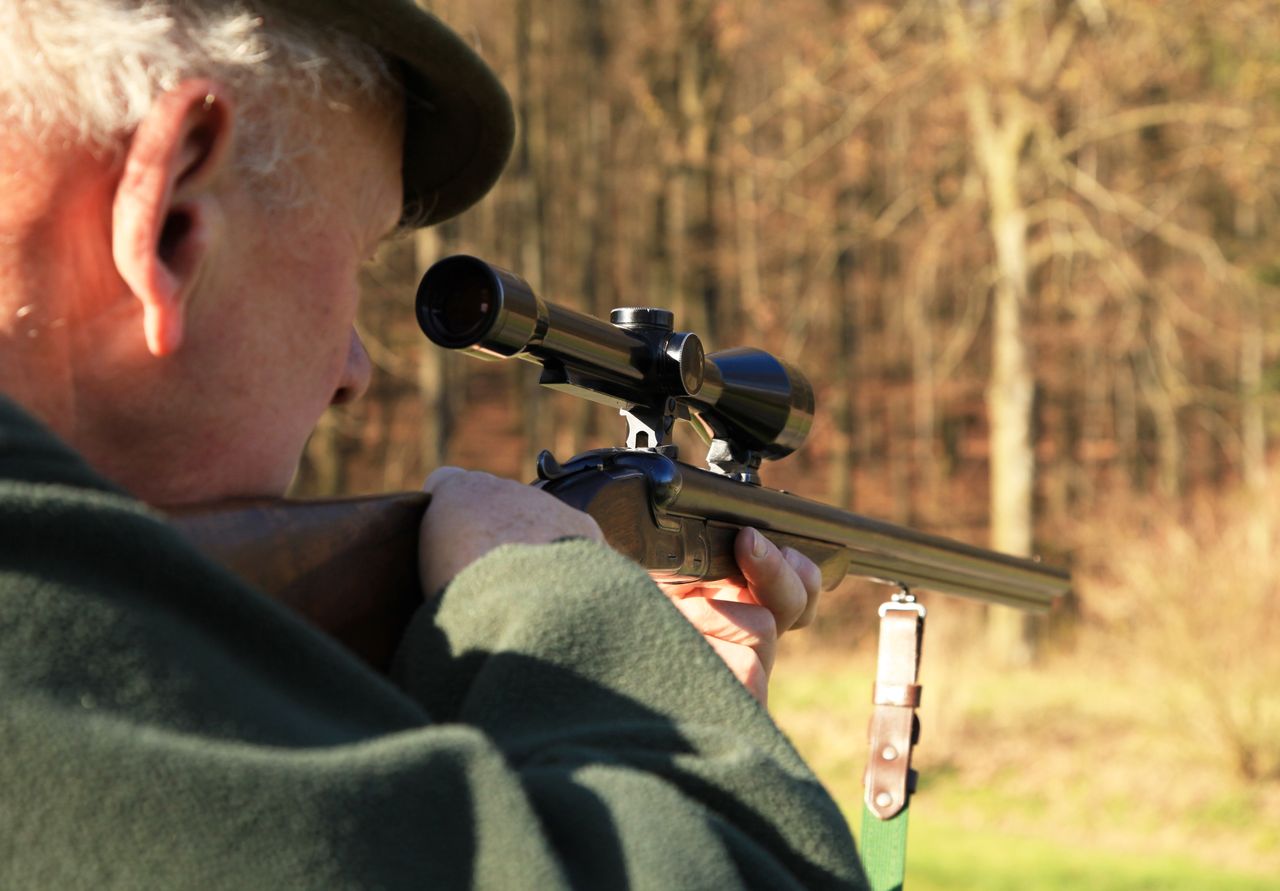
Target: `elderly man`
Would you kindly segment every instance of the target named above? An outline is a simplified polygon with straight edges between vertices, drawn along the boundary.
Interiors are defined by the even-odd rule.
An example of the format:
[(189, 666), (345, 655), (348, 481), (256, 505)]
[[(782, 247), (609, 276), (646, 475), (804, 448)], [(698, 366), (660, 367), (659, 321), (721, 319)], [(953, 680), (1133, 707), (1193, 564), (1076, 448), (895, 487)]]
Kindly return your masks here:
[(422, 536), (423, 590), (444, 592), (418, 613), (400, 645), (392, 684), (279, 606), (202, 559), (147, 507), (283, 492), (314, 420), (330, 405), (360, 396), (370, 369), (354, 330), (357, 269), (391, 228), (444, 220), (487, 191), (511, 147), (510, 104), (492, 75), (452, 33), (407, 0), (266, 0), (252, 10), (221, 0), (0, 0), (0, 693), (0, 886), (6, 889), (135, 888), (255, 888), (862, 887), (850, 836), (832, 802), (742, 684), (762, 699), (776, 633), (807, 620), (817, 588), (813, 565), (745, 532), (737, 549), (747, 586), (739, 602), (664, 598), (641, 571), (602, 545), (593, 520), (528, 487), (450, 468), (436, 472)]

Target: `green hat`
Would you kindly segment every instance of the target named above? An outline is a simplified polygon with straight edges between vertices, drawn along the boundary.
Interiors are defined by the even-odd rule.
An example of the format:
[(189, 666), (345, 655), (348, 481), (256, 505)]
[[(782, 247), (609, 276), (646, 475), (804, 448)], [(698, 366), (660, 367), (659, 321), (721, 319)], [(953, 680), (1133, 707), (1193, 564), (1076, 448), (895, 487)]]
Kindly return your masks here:
[(515, 124), (510, 98), (495, 74), (453, 30), (410, 0), (266, 0), (271, 4), (305, 20), (313, 20), (358, 38), (404, 64), (407, 112), (403, 168), (406, 222), (418, 225), (438, 223), (462, 212), (488, 192), (506, 164), (514, 141)]

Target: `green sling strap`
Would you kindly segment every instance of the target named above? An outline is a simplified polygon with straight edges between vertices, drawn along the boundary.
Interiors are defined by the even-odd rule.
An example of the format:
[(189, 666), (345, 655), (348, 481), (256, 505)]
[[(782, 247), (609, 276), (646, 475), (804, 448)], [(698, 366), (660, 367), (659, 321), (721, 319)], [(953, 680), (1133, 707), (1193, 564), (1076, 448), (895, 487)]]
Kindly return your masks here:
[(873, 691), (873, 711), (869, 728), (870, 754), (866, 775), (860, 852), (872, 891), (900, 891), (904, 886), (909, 797), (914, 788), (915, 775), (910, 766), (912, 745), (918, 740), (919, 724), (915, 711), (919, 704), (921, 688), (917, 681), (926, 609), (905, 589), (879, 608), (880, 628), (876, 679)]

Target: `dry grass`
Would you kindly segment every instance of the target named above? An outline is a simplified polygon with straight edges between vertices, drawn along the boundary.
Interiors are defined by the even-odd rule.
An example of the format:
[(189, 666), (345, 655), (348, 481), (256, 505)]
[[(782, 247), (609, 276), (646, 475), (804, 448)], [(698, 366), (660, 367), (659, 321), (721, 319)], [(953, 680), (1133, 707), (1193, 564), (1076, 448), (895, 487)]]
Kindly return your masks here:
[(1202, 499), (1177, 508), (1157, 503), (1118, 510), (1106, 521), (1087, 527), (1080, 552), (1087, 558), (1080, 577), (1086, 617), (1099, 634), (1123, 643), (1132, 671), (1146, 670), (1149, 681), (1190, 732), (1204, 736), (1245, 780), (1280, 781), (1280, 486), (1270, 491), (1221, 499)]
[[(1242, 780), (1214, 744), (1214, 735), (1189, 728), (1179, 719), (1176, 689), (1154, 690), (1145, 676), (1130, 673), (1105, 655), (1089, 655), (1084, 644), (1079, 655), (1054, 657), (1042, 667), (1002, 676), (972, 660), (950, 659), (936, 646), (922, 668), (926, 699), (920, 713), (924, 732), (914, 760), (921, 773), (921, 789), (914, 802), (920, 815), (970, 830), (1043, 839), (1110, 852), (1158, 857), (1199, 852), (1219, 865), (1280, 874), (1280, 783)], [(850, 653), (791, 645), (782, 655), (773, 693), (773, 712), (856, 824), (859, 815), (873, 655), (869, 649)]]

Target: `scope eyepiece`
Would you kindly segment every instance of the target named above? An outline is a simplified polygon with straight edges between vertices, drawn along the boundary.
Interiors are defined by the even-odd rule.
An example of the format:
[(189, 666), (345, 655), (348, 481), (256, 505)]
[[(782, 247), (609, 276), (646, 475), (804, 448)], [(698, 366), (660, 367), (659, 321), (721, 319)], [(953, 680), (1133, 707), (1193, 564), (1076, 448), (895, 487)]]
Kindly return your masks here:
[(432, 265), (419, 284), (415, 305), (417, 320), (424, 334), (437, 345), (452, 349), (465, 349), (486, 358), (506, 358), (517, 355), (539, 341), (547, 329), (547, 310), (523, 278), (471, 256), (458, 255), (443, 259)]
[(420, 325), (434, 342), (449, 348), (469, 347), (480, 341), (489, 330), (502, 307), (501, 292), (489, 268), (455, 258), (453, 262), (435, 265), (429, 270), (420, 287), (419, 294), (428, 293), (431, 299), (418, 299), (416, 308)]

